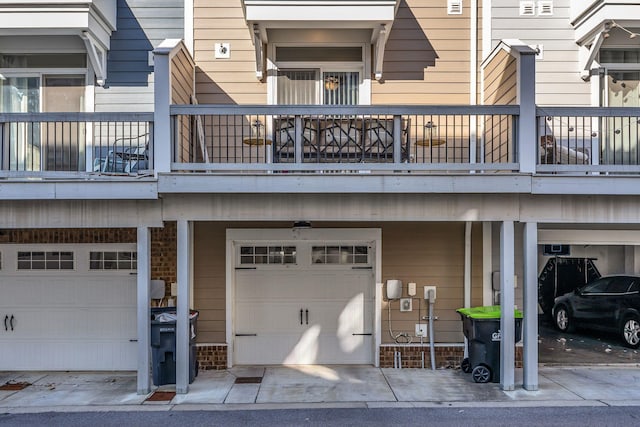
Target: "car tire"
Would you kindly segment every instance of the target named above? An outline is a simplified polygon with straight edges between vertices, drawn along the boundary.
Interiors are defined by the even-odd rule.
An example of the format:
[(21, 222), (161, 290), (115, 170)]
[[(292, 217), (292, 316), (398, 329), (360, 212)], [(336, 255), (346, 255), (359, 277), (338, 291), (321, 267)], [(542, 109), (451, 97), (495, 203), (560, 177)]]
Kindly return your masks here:
[(623, 342), (626, 347), (637, 349), (640, 345), (640, 321), (637, 316), (629, 316), (625, 317), (622, 323), (621, 332)]
[(554, 311), (554, 324), (556, 328), (560, 331), (569, 333), (574, 331), (575, 327), (568, 308), (562, 305), (557, 307)]

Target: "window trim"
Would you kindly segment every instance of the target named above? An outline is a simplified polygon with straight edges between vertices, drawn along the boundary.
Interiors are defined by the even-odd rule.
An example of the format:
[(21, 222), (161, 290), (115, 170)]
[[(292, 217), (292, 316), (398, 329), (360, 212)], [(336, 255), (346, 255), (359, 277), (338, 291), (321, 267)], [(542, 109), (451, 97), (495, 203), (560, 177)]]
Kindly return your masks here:
[[(324, 71), (346, 71), (359, 73), (359, 96), (358, 105), (371, 105), (371, 78), (370, 53), (368, 48), (372, 45), (358, 41), (354, 42), (336, 43), (270, 43), (268, 47), (267, 70), (267, 103), (270, 105), (277, 105), (277, 71), (280, 69), (315, 69), (319, 70), (320, 78), (317, 83), (317, 91), (321, 92), (321, 79)], [(332, 62), (296, 61), (276, 62), (275, 55), (277, 47), (303, 47), (311, 45), (318, 47), (349, 47), (360, 46), (362, 49), (362, 62)], [(321, 94), (318, 99), (323, 99)]]

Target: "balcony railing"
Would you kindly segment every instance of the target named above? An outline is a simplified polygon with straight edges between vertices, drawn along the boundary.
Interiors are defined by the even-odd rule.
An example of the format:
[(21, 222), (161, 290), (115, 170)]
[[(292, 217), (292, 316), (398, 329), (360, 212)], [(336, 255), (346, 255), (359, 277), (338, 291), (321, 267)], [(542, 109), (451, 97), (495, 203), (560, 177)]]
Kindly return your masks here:
[(75, 176), (87, 174), (116, 175), (144, 174), (153, 169), (152, 159), (153, 141), (153, 114), (149, 113), (7, 113), (0, 115), (0, 161), (3, 177), (20, 177)]
[(171, 169), (179, 172), (272, 171), (302, 172), (319, 171), (368, 172), (437, 171), (477, 171), (512, 172), (518, 170), (515, 136), (519, 107), (515, 106), (455, 106), (403, 107), (381, 106), (354, 107), (336, 106), (171, 106), (174, 133), (174, 154)]
[[(311, 172), (372, 173), (519, 173), (521, 148), (517, 137), (520, 120), (518, 106), (373, 106), (361, 107), (321, 106), (222, 106), (191, 105), (171, 107), (171, 142), (154, 143), (153, 113), (0, 113), (0, 177), (9, 178), (41, 177), (134, 176), (152, 173), (307, 173)], [(640, 108), (537, 107), (536, 174), (589, 175), (640, 175)], [(154, 171), (154, 152), (170, 154), (172, 164), (167, 164)]]
[(628, 108), (614, 107), (608, 108), (538, 107), (537, 112), (538, 140), (539, 159), (537, 173), (573, 173), (640, 174), (640, 108)]

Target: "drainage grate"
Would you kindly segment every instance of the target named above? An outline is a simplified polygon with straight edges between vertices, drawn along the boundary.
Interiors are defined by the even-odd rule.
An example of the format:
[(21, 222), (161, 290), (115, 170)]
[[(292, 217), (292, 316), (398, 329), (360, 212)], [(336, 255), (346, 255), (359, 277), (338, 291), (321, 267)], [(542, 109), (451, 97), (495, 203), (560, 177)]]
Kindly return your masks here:
[(156, 391), (150, 396), (145, 400), (148, 401), (168, 401), (172, 400), (175, 396), (177, 392), (167, 391)]
[(235, 381), (235, 384), (260, 384), (262, 381), (262, 377), (237, 377)]
[(14, 383), (12, 382), (8, 382), (3, 385), (0, 386), (0, 391), (18, 391), (23, 389), (31, 385), (30, 383), (26, 382), (18, 382)]

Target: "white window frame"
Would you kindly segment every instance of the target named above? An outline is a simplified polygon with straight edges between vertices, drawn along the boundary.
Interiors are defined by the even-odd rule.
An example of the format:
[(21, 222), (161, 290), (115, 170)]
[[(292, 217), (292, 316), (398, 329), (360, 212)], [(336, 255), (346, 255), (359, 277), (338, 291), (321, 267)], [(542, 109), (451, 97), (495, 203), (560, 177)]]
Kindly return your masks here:
[(70, 75), (85, 76), (85, 88), (83, 112), (94, 112), (93, 96), (90, 90), (94, 87), (88, 83), (90, 76), (88, 68), (40, 68), (36, 69), (30, 68), (0, 68), (0, 75), (7, 77), (13, 77), (28, 78), (35, 77), (39, 78), (39, 100), (40, 112), (42, 112), (43, 100), (42, 85), (43, 87), (43, 76), (56, 75)]
[[(279, 69), (310, 69), (319, 70), (320, 78), (316, 83), (316, 93), (318, 99), (322, 99), (322, 76), (324, 72), (359, 72), (359, 94), (358, 105), (371, 105), (371, 76), (370, 56), (369, 52), (370, 44), (360, 42), (346, 43), (321, 43), (317, 44), (305, 43), (271, 43), (268, 47), (267, 76), (268, 105), (277, 105), (277, 73)], [(289, 61), (276, 63), (275, 58), (276, 47), (306, 47), (304, 46), (323, 47), (349, 47), (360, 46), (362, 50), (362, 62), (335, 62)]]

